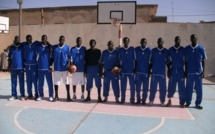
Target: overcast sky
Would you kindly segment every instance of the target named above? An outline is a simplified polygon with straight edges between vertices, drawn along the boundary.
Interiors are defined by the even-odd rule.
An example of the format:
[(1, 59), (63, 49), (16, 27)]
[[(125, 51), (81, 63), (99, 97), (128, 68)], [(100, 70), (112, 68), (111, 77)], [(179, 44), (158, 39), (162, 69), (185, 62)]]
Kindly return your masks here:
[[(137, 0), (137, 4), (157, 4), (158, 6), (157, 16), (167, 16), (168, 18), (168, 22), (198, 22), (202, 20), (205, 21), (215, 21), (215, 0)], [(76, 6), (97, 5), (97, 0), (23, 0), (23, 4), (22, 7), (25, 8), (31, 8), (50, 7), (71, 6)], [(1, 10), (8, 9), (18, 9), (18, 7), (17, 0), (0, 0), (0, 8)], [(109, 1), (107, 0), (98, 0), (101, 1)], [(113, 1), (115, 0), (110, 0)], [(116, 0), (119, 1), (121, 0)], [(122, 0), (125, 1), (127, 0)]]

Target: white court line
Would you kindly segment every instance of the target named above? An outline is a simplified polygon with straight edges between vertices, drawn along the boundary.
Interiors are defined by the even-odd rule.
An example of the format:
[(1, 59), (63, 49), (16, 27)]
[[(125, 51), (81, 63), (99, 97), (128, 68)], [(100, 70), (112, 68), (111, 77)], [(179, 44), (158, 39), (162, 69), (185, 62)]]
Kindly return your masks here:
[(165, 117), (162, 117), (161, 120), (160, 124), (152, 129), (148, 131), (143, 133), (144, 134), (149, 134), (154, 132), (161, 128), (164, 124), (165, 122)]
[(18, 119), (19, 114), (23, 111), (29, 107), (25, 107), (23, 108), (16, 113), (14, 117), (14, 121), (15, 125), (16, 126), (21, 130), (27, 134), (35, 134), (31, 132), (22, 127), (19, 123), (17, 119)]
[(185, 108), (188, 113), (193, 121), (194, 120), (196, 119), (194, 117), (187, 108)]

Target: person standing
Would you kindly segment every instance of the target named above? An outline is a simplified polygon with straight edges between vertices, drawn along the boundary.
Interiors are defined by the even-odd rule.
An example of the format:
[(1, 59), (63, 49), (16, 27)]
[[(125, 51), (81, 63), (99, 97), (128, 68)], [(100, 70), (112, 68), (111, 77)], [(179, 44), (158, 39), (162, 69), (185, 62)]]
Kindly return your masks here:
[(36, 50), (37, 48), (37, 44), (35, 41), (33, 44), (32, 40), (32, 36), (31, 35), (27, 35), (26, 38), (26, 42), (21, 43), (24, 45), (24, 50), (25, 66), (26, 75), (27, 89), (28, 97), (25, 99), (31, 99), (33, 98), (32, 91), (32, 84), (34, 85), (35, 95), (34, 93), (35, 97), (35, 101), (38, 97), (38, 91), (37, 84), (38, 76), (37, 59), (37, 54)]
[[(141, 45), (135, 48), (135, 52), (136, 56), (135, 62), (136, 82), (136, 86), (137, 100), (137, 104), (141, 104), (139, 103), (142, 101), (143, 106), (144, 105), (146, 105), (146, 100), (148, 95), (149, 85), (150, 69), (149, 71), (150, 67), (149, 61), (151, 52), (151, 48), (147, 46), (147, 39), (143, 38), (142, 38), (140, 42)], [(140, 94), (141, 87), (143, 84), (143, 88), (142, 99), (141, 99)]]
[(7, 71), (8, 67), (7, 69), (8, 65), (8, 59), (7, 61), (8, 54), (7, 49), (3, 49), (5, 50), (1, 53), (1, 69), (3, 72), (7, 72), (8, 70)]
[(76, 73), (75, 71), (72, 75), (73, 94), (73, 96), (72, 100), (75, 101), (76, 101), (77, 97), (76, 96), (76, 87), (77, 85), (81, 85), (82, 95), (81, 94), (81, 99), (83, 102), (85, 98), (84, 97), (85, 83), (86, 85), (84, 74), (84, 69), (85, 63), (84, 58), (85, 60), (85, 55), (86, 47), (81, 45), (82, 44), (82, 40), (81, 37), (78, 37), (76, 40), (76, 46), (72, 47), (70, 51), (71, 59), (71, 65), (75, 65), (77, 68)]
[(170, 62), (168, 64), (168, 71), (167, 75), (169, 79), (168, 86), (168, 92), (167, 96), (169, 99), (167, 104), (166, 105), (167, 107), (171, 106), (172, 102), (171, 99), (175, 93), (176, 89), (176, 85), (178, 85), (179, 101), (181, 109), (182, 108), (184, 108), (185, 98), (186, 100), (185, 94), (186, 96), (185, 83), (185, 79), (184, 75), (185, 71), (184, 72), (185, 58), (185, 48), (180, 45), (181, 39), (179, 36), (176, 36), (174, 42), (175, 40), (175, 45), (169, 48), (169, 58)]
[(90, 49), (86, 50), (85, 57), (85, 74), (87, 78), (86, 91), (87, 89), (87, 99), (86, 97), (85, 101), (91, 101), (91, 95), (90, 95), (92, 87), (93, 87), (93, 79), (95, 79), (95, 83), (97, 88), (98, 96), (98, 102), (102, 102), (101, 95), (101, 68), (99, 62), (101, 55), (101, 50), (100, 50), (96, 48), (95, 49), (96, 43), (97, 42), (93, 39), (91, 39), (89, 43), (90, 45)]
[(103, 69), (104, 67), (104, 73), (103, 72), (101, 73), (104, 74), (104, 78), (103, 85), (103, 94), (104, 98), (103, 102), (107, 102), (109, 94), (110, 84), (111, 81), (112, 85), (112, 86), (116, 102), (117, 103), (119, 103), (119, 78), (118, 74), (113, 74), (112, 69), (115, 67), (119, 67), (119, 56), (117, 51), (113, 49), (114, 45), (112, 41), (108, 41), (108, 45), (107, 43), (108, 48), (102, 52), (102, 55), (100, 61), (102, 67), (102, 71)]
[(19, 86), (20, 90), (21, 100), (25, 100), (24, 82), (24, 50), (23, 45), (21, 45), (19, 36), (15, 36), (14, 40), (14, 44), (10, 46), (9, 50), (8, 59), (9, 65), (8, 63), (8, 68), (11, 72), (11, 79), (12, 93), (12, 97), (9, 98), (9, 101), (11, 101), (15, 99), (17, 99), (17, 89), (16, 91), (17, 83), (17, 76), (19, 79)]
[(159, 89), (161, 106), (165, 106), (165, 102), (166, 92), (166, 66), (169, 61), (168, 58), (168, 51), (167, 49), (163, 47), (164, 42), (163, 38), (158, 38), (157, 42), (158, 46), (157, 47), (152, 49), (150, 61), (152, 72), (151, 84), (150, 87), (151, 87), (150, 92), (149, 101), (150, 99), (149, 106), (152, 106), (154, 102), (154, 99), (156, 94), (157, 88), (158, 83), (159, 85)]
[(127, 79), (129, 79), (130, 89), (131, 94), (130, 95), (130, 102), (131, 104), (135, 104), (135, 86), (134, 75), (135, 63), (134, 65), (135, 60), (134, 55), (135, 51), (134, 47), (130, 46), (129, 45), (129, 41), (130, 41), (128, 37), (124, 37), (123, 40), (124, 47), (120, 48), (119, 50), (119, 54), (121, 66), (121, 102), (119, 103), (124, 104), (125, 102), (126, 93), (127, 83)]
[(63, 84), (65, 84), (67, 93), (67, 101), (71, 101), (70, 94), (70, 89), (68, 73), (68, 67), (70, 63), (70, 50), (68, 45), (66, 44), (65, 43), (65, 38), (64, 36), (60, 36), (59, 39), (59, 43), (53, 46), (52, 56), (54, 63), (54, 81), (55, 95), (55, 99), (56, 101), (59, 100), (58, 93), (58, 88), (61, 83), (61, 77), (63, 81)]
[(44, 95), (44, 77), (46, 77), (47, 85), (48, 83), (49, 96), (49, 100), (52, 101), (53, 101), (53, 83), (52, 76), (51, 59), (51, 51), (52, 51), (51, 47), (52, 47), (47, 40), (47, 36), (46, 35), (42, 35), (41, 42), (38, 42), (37, 50), (37, 54), (38, 70), (38, 88), (39, 98), (38, 96), (37, 101), (41, 101), (43, 99)]
[(205, 50), (203, 46), (199, 44), (197, 44), (197, 35), (193, 34), (190, 37), (191, 45), (189, 45), (185, 48), (186, 54), (186, 70), (187, 80), (186, 82), (187, 98), (185, 107), (189, 107), (191, 103), (192, 99), (192, 95), (194, 86), (195, 83), (196, 96), (195, 107), (198, 109), (203, 109), (202, 105), (201, 107), (202, 97), (202, 78), (204, 78), (205, 65), (205, 61), (207, 58)]

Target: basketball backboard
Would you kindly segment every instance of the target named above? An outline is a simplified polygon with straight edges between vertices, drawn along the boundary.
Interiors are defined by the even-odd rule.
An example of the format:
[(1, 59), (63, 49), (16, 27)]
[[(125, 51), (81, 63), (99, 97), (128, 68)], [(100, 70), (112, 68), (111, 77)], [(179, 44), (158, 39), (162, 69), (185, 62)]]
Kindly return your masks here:
[(114, 18), (119, 19), (121, 19), (121, 24), (136, 24), (136, 1), (104, 1), (106, 2), (102, 1), (101, 2), (97, 2), (97, 24), (111, 24), (111, 22), (110, 20)]
[(9, 33), (9, 18), (7, 17), (0, 16), (0, 33)]

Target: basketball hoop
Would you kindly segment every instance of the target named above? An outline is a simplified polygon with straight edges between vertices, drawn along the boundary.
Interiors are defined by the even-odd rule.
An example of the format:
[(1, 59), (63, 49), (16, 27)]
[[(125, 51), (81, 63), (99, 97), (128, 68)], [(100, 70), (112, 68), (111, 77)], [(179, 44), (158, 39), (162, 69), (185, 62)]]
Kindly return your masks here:
[(110, 21), (113, 26), (118, 27), (119, 27), (121, 23), (121, 19), (115, 18), (111, 18)]

